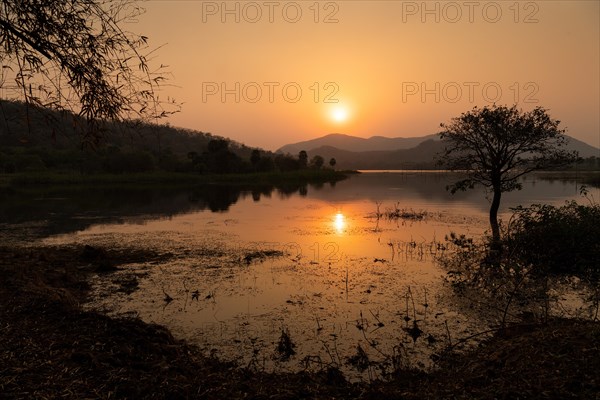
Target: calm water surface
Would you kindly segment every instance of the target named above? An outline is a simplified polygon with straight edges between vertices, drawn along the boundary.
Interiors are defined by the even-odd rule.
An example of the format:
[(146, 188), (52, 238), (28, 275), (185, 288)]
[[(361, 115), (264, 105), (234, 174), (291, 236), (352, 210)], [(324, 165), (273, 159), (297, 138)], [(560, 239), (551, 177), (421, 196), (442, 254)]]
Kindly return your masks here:
[[(444, 188), (455, 175), (434, 172), (362, 173), (340, 183), (280, 190), (258, 189), (244, 191), (215, 188), (162, 196), (146, 194), (122, 210), (118, 204), (111, 208), (77, 208), (70, 217), (71, 228), (62, 233), (49, 229), (44, 244), (82, 243), (94, 245), (143, 247), (174, 256), (163, 263), (125, 265), (117, 273), (95, 277), (95, 299), (89, 306), (116, 315), (136, 315), (146, 321), (162, 324), (206, 351), (256, 368), (279, 371), (318, 368), (325, 363), (339, 365), (350, 377), (365, 378), (345, 363), (348, 357), (354, 355), (359, 344), (374, 362), (398, 353), (406, 365), (430, 367), (430, 357), (450, 341), (484, 330), (495, 322), (492, 316), (480, 316), (469, 307), (470, 300), (456, 298), (444, 282), (445, 273), (433, 261), (443, 250), (444, 236), (453, 231), (477, 237), (488, 228), (487, 215), (489, 204), (482, 190), (450, 195)], [(509, 207), (539, 203), (559, 205), (570, 199), (581, 200), (576, 183), (530, 179), (524, 180), (524, 190), (505, 195), (501, 204), (505, 219)], [(288, 361), (278, 360), (275, 350), (283, 329), (295, 344), (296, 355)], [(381, 212), (394, 208), (425, 213), (423, 220), (375, 218), (377, 209)], [(415, 320), (424, 334), (415, 341), (409, 334)], [(131, 293), (126, 287), (135, 281), (139, 288)], [(597, 188), (590, 193), (600, 199)], [(165, 303), (165, 294), (174, 299)]]

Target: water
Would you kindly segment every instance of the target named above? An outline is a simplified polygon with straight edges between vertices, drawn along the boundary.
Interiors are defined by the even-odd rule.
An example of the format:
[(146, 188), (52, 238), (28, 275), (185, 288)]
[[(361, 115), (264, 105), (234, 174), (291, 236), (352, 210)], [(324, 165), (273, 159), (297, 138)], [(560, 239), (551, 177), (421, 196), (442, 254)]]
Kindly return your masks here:
[[(94, 300), (86, 306), (115, 315), (132, 315), (169, 327), (176, 336), (187, 339), (208, 353), (254, 368), (279, 371), (320, 368), (324, 365), (340, 366), (352, 379), (361, 379), (381, 373), (375, 367), (359, 374), (347, 361), (361, 347), (371, 360), (384, 367), (393, 359), (407, 365), (425, 368), (433, 366), (432, 357), (450, 342), (487, 329), (497, 321), (472, 311), (468, 300), (457, 298), (444, 281), (445, 272), (433, 260), (443, 252), (444, 237), (452, 231), (478, 237), (488, 228), (487, 215), (489, 204), (481, 190), (451, 195), (444, 188), (456, 175), (435, 172), (363, 173), (335, 184), (280, 188), (249, 188), (205, 187), (168, 191), (81, 193), (45, 193), (39, 202), (21, 203), (19, 213), (12, 212), (16, 202), (2, 202), (2, 214), (13, 216), (4, 225), (10, 233), (33, 223), (34, 236), (46, 244), (80, 243), (110, 247), (139, 247), (170, 255), (165, 261), (125, 265), (116, 273), (94, 277)], [(559, 205), (570, 199), (580, 199), (575, 183), (529, 179), (524, 181), (524, 190), (503, 196), (501, 213), (506, 219), (509, 207), (540, 202)], [(276, 351), (283, 330), (290, 335), (296, 354), (285, 362)], [(388, 220), (375, 214), (397, 208), (424, 216), (420, 219)], [(29, 220), (14, 217), (28, 211)], [(590, 193), (600, 199), (597, 188)]]

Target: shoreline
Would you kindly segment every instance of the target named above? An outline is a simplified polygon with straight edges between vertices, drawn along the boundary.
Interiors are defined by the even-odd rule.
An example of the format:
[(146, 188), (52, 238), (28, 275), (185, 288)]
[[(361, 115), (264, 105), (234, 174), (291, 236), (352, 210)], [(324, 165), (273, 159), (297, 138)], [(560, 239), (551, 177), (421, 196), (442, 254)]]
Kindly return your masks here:
[[(0, 172), (0, 188), (11, 189), (18, 187), (45, 186), (108, 186), (125, 185), (137, 187), (154, 186), (227, 185), (253, 185), (312, 184), (343, 181), (353, 175), (376, 173), (432, 174), (461, 173), (456, 171), (438, 170), (340, 170), (325, 169), (316, 170), (307, 169), (295, 171), (236, 174), (214, 174), (174, 173), (158, 171), (146, 173), (100, 174), (84, 174), (65, 171), (30, 172), (9, 174)], [(554, 171), (537, 171), (530, 174), (544, 180), (577, 180), (584, 184), (595, 186), (600, 185), (600, 171), (588, 170), (558, 170)]]
[(440, 362), (436, 371), (429, 373), (399, 369), (386, 381), (348, 383), (339, 372), (330, 368), (313, 374), (309, 372), (269, 374), (203, 356), (185, 341), (175, 339), (166, 328), (146, 323), (138, 319), (111, 318), (96, 312), (82, 311), (80, 305), (86, 301), (89, 288), (87, 278), (94, 273), (109, 274), (122, 263), (163, 259), (164, 255), (133, 249), (100, 249), (71, 245), (0, 248), (0, 308), (3, 342), (0, 348), (0, 391), (9, 398), (52, 397), (179, 398), (400, 398), (566, 398), (573, 397), (594, 398), (600, 387), (600, 323), (571, 320), (555, 320), (546, 325), (515, 326), (499, 332), (475, 351), (462, 354), (447, 354)]
[(116, 185), (120, 184), (135, 185), (189, 185), (214, 184), (243, 185), (311, 183), (316, 183), (345, 180), (350, 174), (359, 173), (355, 171), (337, 171), (324, 169), (322, 170), (305, 170), (286, 172), (252, 173), (246, 174), (219, 174), (205, 175), (189, 173), (169, 173), (161, 172), (130, 174), (82, 174), (70, 172), (62, 172), (54, 171), (39, 173), (0, 174), (0, 186), (8, 187), (42, 185)]

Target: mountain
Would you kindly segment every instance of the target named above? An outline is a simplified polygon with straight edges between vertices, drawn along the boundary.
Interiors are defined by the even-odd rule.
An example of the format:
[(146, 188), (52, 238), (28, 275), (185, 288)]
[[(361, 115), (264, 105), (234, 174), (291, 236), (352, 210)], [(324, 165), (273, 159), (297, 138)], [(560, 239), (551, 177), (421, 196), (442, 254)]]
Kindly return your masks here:
[(326, 161), (332, 158), (336, 158), (336, 167), (343, 169), (362, 169), (366, 170), (373, 169), (431, 169), (435, 168), (435, 162), (434, 158), (436, 153), (443, 151), (444, 145), (440, 140), (429, 139), (422, 142), (413, 148), (390, 151), (372, 151), (356, 152), (344, 150), (329, 146), (322, 146), (308, 151), (309, 158), (317, 154), (322, 156)]
[(406, 149), (413, 148), (425, 140), (434, 139), (438, 139), (438, 134), (433, 134), (421, 137), (417, 137), (405, 138), (401, 137), (391, 138), (380, 136), (374, 136), (367, 139), (338, 133), (334, 133), (318, 138), (306, 141), (286, 145), (280, 148), (277, 152), (282, 153), (289, 153), (294, 155), (303, 150), (307, 151), (326, 146), (353, 152), (376, 151), (384, 151)]
[[(309, 159), (315, 155), (321, 155), (327, 163), (330, 158), (336, 158), (336, 168), (345, 169), (361, 169), (365, 170), (374, 169), (436, 169), (435, 156), (444, 150), (444, 142), (440, 140), (438, 134), (409, 138), (386, 138), (377, 136), (366, 139), (340, 134), (331, 134), (324, 137), (284, 146), (277, 151), (295, 155), (302, 150), (307, 151)], [(579, 152), (580, 157), (586, 158), (594, 156), (600, 158), (600, 150), (586, 143), (571, 137), (569, 143), (568, 148)]]
[(595, 157), (600, 157), (600, 149), (592, 146), (584, 142), (569, 136), (569, 142), (568, 147), (570, 150), (574, 150), (578, 151), (580, 157), (584, 158)]

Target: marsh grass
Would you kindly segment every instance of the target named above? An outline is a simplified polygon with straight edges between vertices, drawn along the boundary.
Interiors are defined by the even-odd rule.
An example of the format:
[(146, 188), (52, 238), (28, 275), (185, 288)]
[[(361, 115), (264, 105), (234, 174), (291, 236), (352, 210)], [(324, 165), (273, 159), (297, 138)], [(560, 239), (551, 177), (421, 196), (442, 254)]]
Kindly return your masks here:
[(280, 361), (288, 361), (291, 357), (295, 355), (296, 353), (295, 349), (296, 345), (292, 340), (290, 336), (288, 328), (282, 328), (280, 337), (276, 347), (276, 352)]
[(248, 252), (243, 256), (242, 260), (248, 265), (249, 265), (255, 260), (263, 261), (269, 258), (281, 257), (284, 256), (284, 252), (279, 250), (257, 250)]
[(429, 213), (425, 211), (416, 211), (411, 208), (401, 208), (400, 203), (396, 202), (393, 207), (387, 208), (383, 211), (381, 211), (382, 202), (375, 202), (376, 208), (375, 212), (368, 215), (367, 218), (372, 218), (376, 220), (376, 225), (373, 231), (377, 233), (380, 229), (379, 224), (381, 219), (385, 219), (389, 221), (401, 221), (402, 223), (411, 222), (416, 222), (425, 220)]
[(389, 220), (400, 220), (421, 221), (425, 219), (428, 213), (424, 211), (416, 211), (412, 209), (400, 208), (397, 203), (394, 208), (385, 211), (384, 216)]
[(347, 363), (355, 368), (358, 372), (363, 372), (371, 367), (371, 362), (368, 355), (359, 343), (356, 348), (355, 354), (347, 358)]
[(428, 214), (426, 211), (416, 211), (412, 209), (404, 208), (401, 207), (399, 202), (396, 202), (393, 207), (387, 208), (383, 211), (381, 211), (382, 202), (376, 202), (376, 212), (368, 216), (374, 218), (378, 221), (383, 218), (392, 221), (401, 220), (420, 221), (425, 219)]

